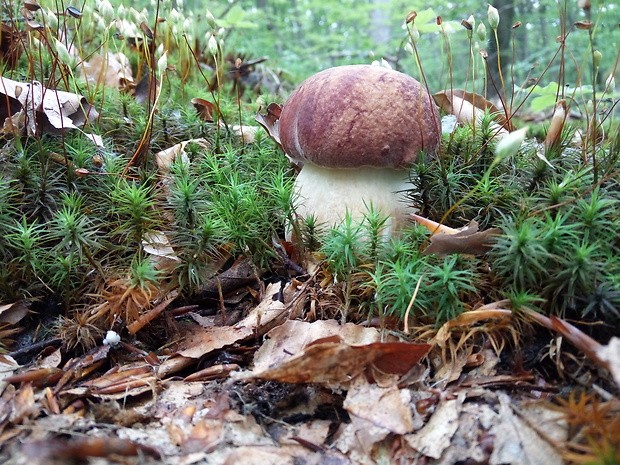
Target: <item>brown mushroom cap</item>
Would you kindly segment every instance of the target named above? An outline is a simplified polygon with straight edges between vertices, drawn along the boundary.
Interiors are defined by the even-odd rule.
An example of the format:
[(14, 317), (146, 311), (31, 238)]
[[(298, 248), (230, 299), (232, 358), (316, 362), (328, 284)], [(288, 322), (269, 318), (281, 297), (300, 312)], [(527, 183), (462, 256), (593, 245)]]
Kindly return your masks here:
[(283, 107), (279, 122), (280, 139), (285, 152), (292, 158), (331, 168), (356, 168), (360, 167), (401, 168), (418, 159), (419, 153), (423, 150), (429, 155), (434, 155), (439, 147), (441, 126), (437, 108), (429, 94), (418, 81), (408, 75), (381, 67), (368, 65), (351, 65), (331, 68), (318, 73), (305, 80), (291, 95)]

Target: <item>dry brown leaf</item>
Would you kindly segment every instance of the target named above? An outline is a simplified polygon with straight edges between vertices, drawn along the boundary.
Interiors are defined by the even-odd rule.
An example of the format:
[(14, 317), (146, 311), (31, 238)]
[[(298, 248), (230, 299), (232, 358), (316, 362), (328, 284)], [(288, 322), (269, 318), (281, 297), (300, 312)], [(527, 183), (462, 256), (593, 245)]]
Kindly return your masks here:
[(202, 137), (197, 139), (192, 139), (181, 142), (173, 146), (156, 153), (155, 156), (158, 167), (161, 173), (165, 173), (169, 172), (171, 164), (179, 157), (181, 157), (184, 163), (189, 163), (189, 159), (185, 151), (186, 146), (191, 143), (194, 143), (206, 150), (210, 149), (211, 147), (208, 141)]
[[(4, 391), (5, 387), (11, 383), (5, 382), (5, 379), (13, 375), (13, 374), (20, 366), (12, 357), (8, 355), (4, 355), (0, 354), (0, 396)], [(1, 398), (0, 401), (1, 404)]]
[[(302, 299), (298, 299), (296, 294), (286, 303), (277, 300), (276, 296), (282, 292), (286, 295), (288, 290), (282, 288), (282, 283), (271, 283), (267, 288), (260, 304), (253, 309), (247, 317), (234, 326), (217, 326), (205, 328), (195, 325), (189, 327), (184, 339), (177, 350), (177, 354), (185, 358), (196, 359), (217, 349), (264, 334), (287, 319), (297, 317), (301, 309), (298, 303)], [(166, 366), (159, 370), (167, 370)], [(287, 287), (291, 286), (290, 282)]]
[(282, 107), (276, 103), (272, 103), (267, 106), (267, 113), (264, 115), (260, 113), (260, 107), (255, 119), (267, 132), (272, 139), (282, 148), (280, 140), (279, 131), (279, 126), (278, 121), (280, 117), (282, 111)]
[(311, 383), (336, 384), (348, 382), (368, 369), (376, 369), (382, 373), (403, 375), (416, 365), (419, 361), (430, 350), (430, 345), (402, 342), (377, 342), (360, 346), (353, 346), (343, 343), (337, 335), (315, 341), (301, 352), (293, 356), (274, 367), (253, 373), (250, 378), (266, 379), (292, 383)]
[(566, 100), (559, 100), (556, 104), (549, 128), (544, 142), (544, 146), (547, 151), (555, 147), (558, 147), (561, 142), (561, 135), (567, 117), (566, 106)]
[(480, 119), (488, 109), (497, 125), (497, 131), (513, 132), (515, 128), (510, 120), (507, 120), (504, 113), (493, 104), (480, 95), (462, 90), (458, 89), (446, 90), (438, 92), (433, 95), (435, 102), (444, 112), (457, 116), (457, 121), (461, 123), (471, 124)]
[(87, 102), (85, 98), (80, 95), (46, 88), (39, 82), (23, 83), (0, 77), (0, 93), (6, 97), (1, 99), (0, 117), (4, 117), (4, 125), (2, 132), (8, 134), (23, 134), (31, 136), (41, 133), (54, 134), (60, 134), (66, 129), (74, 129), (96, 119), (98, 115), (94, 107)]
[(320, 320), (310, 323), (297, 320), (289, 320), (269, 332), (266, 339), (256, 353), (254, 359), (254, 372), (265, 371), (270, 367), (275, 366), (290, 358), (292, 354), (297, 354), (313, 342), (333, 336), (338, 336), (340, 341), (349, 345), (362, 345), (380, 341), (382, 337), (376, 328), (363, 327), (349, 322), (342, 326), (334, 319), (330, 320)]
[(383, 441), (391, 433), (388, 429), (377, 426), (365, 419), (352, 415), (350, 423), (343, 425), (336, 435), (336, 440), (333, 446), (345, 454), (350, 459), (352, 464), (371, 464), (376, 463), (373, 452), (377, 445)]
[(127, 89), (131, 87), (135, 84), (132, 74), (131, 66), (128, 58), (122, 53), (114, 53), (108, 52), (107, 59), (102, 54), (95, 54), (90, 58), (88, 62), (82, 62), (80, 77), (98, 86), (102, 84), (109, 87), (123, 89)]
[(411, 408), (411, 392), (406, 389), (401, 390), (394, 386), (386, 388), (380, 387), (375, 384), (369, 384), (363, 377), (358, 377), (349, 388), (343, 406), (350, 414), (367, 420), (376, 426), (384, 428), (393, 433), (398, 434), (410, 433), (413, 429), (413, 416)]
[(458, 419), (462, 408), (464, 398), (449, 400), (445, 400), (440, 403), (430, 419), (422, 429), (414, 434), (410, 434), (405, 437), (408, 443), (422, 454), (435, 459), (439, 459), (447, 448), (451, 445), (451, 441), (459, 425)]
[(256, 134), (259, 128), (255, 126), (248, 126), (232, 125), (231, 130), (236, 136), (240, 138), (242, 143), (247, 144), (251, 144), (255, 142)]
[(160, 231), (153, 231), (145, 234), (144, 239), (142, 243), (144, 252), (152, 256), (152, 258), (159, 266), (162, 262), (171, 261), (175, 263), (175, 264), (180, 261), (173, 249), (168, 238), (164, 232)]
[(472, 326), (477, 323), (484, 320), (493, 319), (503, 320), (510, 319), (512, 315), (512, 311), (501, 307), (508, 302), (503, 301), (499, 301), (474, 310), (464, 312), (454, 319), (448, 321), (441, 327), (432, 341), (442, 347), (444, 347), (446, 342), (449, 338), (451, 329), (458, 327), (467, 327)]
[(556, 450), (514, 412), (512, 406), (512, 401), (506, 393), (499, 393), (499, 409), (498, 422), (490, 429), (489, 434), (495, 436), (494, 445), (489, 464), (494, 465), (535, 465), (558, 464), (564, 463)]
[(28, 314), (29, 310), (23, 301), (19, 301), (11, 304), (0, 305), (0, 323), (16, 324), (24, 318)]
[(478, 222), (472, 221), (467, 225), (458, 229), (450, 228), (417, 215), (413, 214), (414, 219), (429, 229), (433, 234), (430, 240), (431, 244), (424, 250), (424, 254), (430, 254), (434, 253), (442, 256), (455, 253), (465, 254), (480, 255), (487, 253), (491, 248), (494, 241), (494, 237), (501, 234), (501, 229), (497, 228), (492, 228), (482, 231), (478, 231)]
[[(10, 404), (11, 409), (9, 419), (14, 424), (20, 424), (27, 418), (31, 417), (33, 418), (37, 417), (41, 409), (41, 406), (35, 402), (35, 397), (33, 388), (31, 382), (25, 382), (15, 393), (15, 395)], [(7, 377), (5, 381), (9, 382)]]
[(213, 123), (214, 119), (213, 115), (216, 114), (217, 110), (216, 106), (211, 102), (207, 100), (200, 98), (192, 98), (191, 103), (192, 103), (201, 119), (206, 122)]
[(219, 450), (213, 453), (208, 453), (207, 462), (220, 465), (294, 465), (298, 463), (310, 463), (305, 459), (312, 453), (305, 448), (299, 445), (280, 445), (258, 444), (256, 445), (241, 445), (225, 449)]
[(159, 452), (154, 448), (142, 445), (129, 440), (110, 437), (79, 437), (67, 441), (56, 438), (55, 439), (31, 441), (24, 444), (23, 451), (28, 463), (35, 463), (39, 464), (48, 463), (73, 463), (78, 462), (83, 463), (92, 457), (115, 457), (113, 458), (140, 456), (143, 460), (144, 456), (160, 458)]
[(158, 316), (162, 313), (173, 300), (175, 300), (178, 295), (178, 290), (174, 290), (169, 293), (163, 301), (151, 309), (141, 314), (137, 319), (126, 326), (129, 334), (134, 334), (141, 329)]

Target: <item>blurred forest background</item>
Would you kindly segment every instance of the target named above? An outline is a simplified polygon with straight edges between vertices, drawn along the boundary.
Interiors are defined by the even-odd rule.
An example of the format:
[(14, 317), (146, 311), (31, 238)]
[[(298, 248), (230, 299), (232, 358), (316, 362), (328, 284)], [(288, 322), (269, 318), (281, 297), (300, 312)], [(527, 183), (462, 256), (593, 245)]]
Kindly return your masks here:
[[(419, 71), (413, 57), (406, 49), (408, 37), (405, 19), (410, 10), (418, 12), (415, 23), (420, 35), (418, 50), (423, 69), (432, 91), (451, 87), (464, 88), (466, 79), (471, 83), (470, 64), (473, 55), (474, 66), (482, 70), (481, 48), (488, 51), (490, 64), (495, 62), (496, 41), (487, 19), (488, 3), (478, 0), (422, 2), (395, 0), (243, 0), (224, 2), (204, 2), (200, 0), (178, 0), (177, 7), (181, 11), (192, 11), (199, 19), (209, 9), (221, 25), (227, 29), (226, 48), (228, 52), (249, 58), (268, 57), (268, 68), (283, 70), (295, 83), (320, 70), (331, 66), (355, 63), (366, 63), (383, 57), (393, 67), (419, 78)], [(592, 83), (591, 53), (599, 49), (603, 58), (596, 76), (597, 86), (602, 89), (615, 66), (620, 45), (620, 6), (614, 2), (582, 0), (559, 1), (500, 0), (492, 3), (500, 12), (498, 35), (504, 73), (517, 88), (532, 83), (546, 70), (541, 86), (555, 81), (573, 87)], [(461, 23), (469, 19), (474, 31), (471, 46), (466, 29)], [(478, 71), (475, 91), (483, 93), (483, 73)], [(589, 30), (577, 28), (574, 23), (591, 21), (594, 27)], [(486, 27), (486, 38), (482, 39), (475, 33), (482, 22)], [(565, 36), (565, 49), (558, 53), (562, 40)], [(441, 27), (437, 23), (437, 17), (441, 17)]]

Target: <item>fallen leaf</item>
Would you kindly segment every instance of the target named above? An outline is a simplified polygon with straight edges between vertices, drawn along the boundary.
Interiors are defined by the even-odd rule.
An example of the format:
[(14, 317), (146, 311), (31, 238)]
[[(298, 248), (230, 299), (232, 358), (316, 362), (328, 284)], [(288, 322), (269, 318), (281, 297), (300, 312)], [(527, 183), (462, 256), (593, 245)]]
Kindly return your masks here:
[(359, 376), (349, 388), (343, 406), (351, 414), (367, 420), (376, 426), (386, 429), (395, 434), (405, 434), (413, 431), (413, 416), (410, 404), (411, 400), (411, 392), (406, 389), (401, 390), (394, 386), (385, 388), (369, 383), (363, 378)]
[(457, 89), (439, 91), (433, 95), (435, 102), (444, 112), (457, 116), (457, 120), (461, 123), (472, 124), (476, 121), (480, 121), (487, 110), (490, 113), (497, 124), (498, 135), (502, 132), (510, 132), (515, 130), (511, 121), (506, 119), (505, 114), (492, 103), (480, 95)]
[(444, 347), (446, 342), (450, 336), (450, 332), (453, 328), (462, 327), (468, 327), (473, 326), (483, 320), (495, 319), (500, 321), (504, 321), (511, 318), (512, 311), (502, 307), (509, 304), (508, 300), (491, 303), (477, 309), (468, 311), (462, 313), (454, 319), (450, 320), (443, 324), (432, 341), (442, 347)]
[(578, 349), (582, 351), (586, 356), (599, 365), (606, 369), (610, 370), (610, 362), (606, 359), (601, 359), (598, 355), (602, 345), (597, 341), (566, 321), (553, 315), (548, 317), (524, 306), (521, 311), (540, 324), (549, 329), (557, 332), (574, 345)]
[(5, 382), (14, 384), (25, 383), (30, 386), (34, 385), (38, 387), (51, 385), (58, 381), (62, 377), (63, 373), (61, 369), (53, 367), (48, 368), (39, 368), (26, 371), (4, 378)]
[(260, 107), (254, 119), (264, 128), (272, 139), (282, 148), (280, 140), (279, 131), (279, 126), (278, 121), (280, 117), (282, 111), (282, 107), (275, 103), (270, 103), (267, 107), (267, 113), (264, 115), (260, 113)]
[(408, 372), (430, 349), (430, 345), (402, 342), (377, 342), (360, 346), (353, 346), (340, 342), (332, 342), (337, 336), (326, 338), (328, 342), (316, 341), (301, 352), (293, 356), (274, 367), (261, 371), (255, 371), (248, 378), (259, 378), (291, 383), (319, 383), (332, 385), (348, 382), (368, 369), (373, 368), (385, 373), (402, 375)]
[(246, 144), (250, 144), (254, 143), (257, 132), (259, 128), (254, 126), (243, 126), (235, 125), (231, 126), (231, 130), (234, 134), (240, 138), (242, 143)]
[(57, 460), (62, 460), (66, 463), (75, 461), (82, 462), (91, 457), (119, 457), (148, 456), (160, 459), (160, 453), (152, 447), (142, 445), (129, 440), (110, 437), (81, 437), (68, 440), (55, 439), (32, 441), (23, 444), (23, 452), (29, 463), (58, 463)]
[(170, 166), (176, 159), (180, 157), (184, 163), (189, 163), (189, 159), (185, 151), (188, 144), (193, 143), (206, 150), (210, 149), (211, 147), (210, 143), (205, 138), (197, 138), (184, 141), (174, 145), (155, 154), (156, 161), (160, 172), (165, 173), (169, 172)]
[(136, 320), (126, 326), (129, 334), (134, 334), (145, 326), (163, 312), (172, 301), (175, 300), (178, 295), (178, 290), (173, 290), (163, 301), (151, 309), (140, 315)]
[(37, 81), (30, 83), (23, 83), (0, 77), (0, 94), (5, 95), (7, 99), (1, 99), (0, 105), (6, 105), (8, 100), (8, 106), (3, 106), (0, 110), (0, 117), (4, 116), (4, 125), (2, 132), (9, 134), (24, 134), (31, 136), (41, 133), (52, 134), (60, 134), (66, 129), (74, 129), (96, 119), (98, 115), (94, 107), (87, 102), (85, 98), (80, 95), (47, 88)]
[(499, 422), (492, 427), (488, 433), (495, 437), (492, 454), (489, 463), (493, 465), (534, 465), (557, 464), (563, 463), (562, 458), (550, 443), (541, 438), (539, 434), (526, 423), (513, 411), (512, 402), (508, 395), (504, 393), (499, 393)]
[(214, 119), (213, 115), (217, 113), (217, 109), (215, 105), (209, 101), (201, 98), (192, 98), (191, 103), (192, 103), (201, 119), (206, 122), (213, 123)]
[(97, 86), (102, 85), (115, 88), (124, 89), (128, 89), (135, 85), (131, 67), (129, 60), (123, 53), (114, 53), (108, 52), (107, 57), (100, 54), (95, 54), (87, 61), (81, 63), (81, 73), (80, 78), (89, 81)]
[(463, 403), (463, 398), (457, 399), (445, 400), (440, 403), (428, 422), (420, 431), (405, 436), (407, 443), (424, 455), (435, 459), (439, 459), (447, 448), (451, 445), (451, 441), (459, 425), (458, 419), (460, 414)]
[(24, 318), (28, 314), (29, 310), (25, 304), (23, 300), (10, 304), (0, 305), (0, 323), (16, 324)]
[[(288, 302), (284, 303), (275, 297), (282, 292), (286, 296), (286, 288), (282, 290), (282, 283), (278, 282), (269, 285), (265, 291), (262, 301), (250, 313), (247, 317), (232, 327), (228, 326), (215, 326), (206, 328), (196, 325), (188, 326), (184, 340), (180, 344), (176, 351), (183, 358), (196, 359), (217, 349), (264, 334), (287, 319), (296, 317), (303, 307), (297, 304), (303, 301), (298, 296), (306, 292), (300, 288)], [(160, 367), (160, 372), (168, 369), (166, 360)]]
[(158, 265), (161, 260), (169, 260), (175, 262), (179, 262), (180, 260), (174, 251), (166, 234), (161, 231), (153, 231), (145, 234), (142, 243), (144, 252), (153, 256)]
[(350, 458), (352, 464), (370, 464), (375, 463), (373, 452), (377, 444), (381, 443), (390, 433), (388, 429), (375, 425), (368, 420), (353, 415), (349, 424), (344, 425), (336, 436), (336, 440), (333, 446)]
[[(10, 403), (10, 421), (14, 424), (19, 424), (28, 418), (35, 418), (38, 416), (41, 409), (41, 405), (35, 402), (35, 397), (33, 387), (30, 382), (25, 382), (15, 393), (14, 397)], [(9, 382), (9, 378), (5, 378), (5, 381)]]
[(547, 151), (555, 147), (558, 147), (561, 142), (561, 135), (567, 117), (566, 106), (566, 100), (559, 100), (556, 104), (549, 128), (544, 143), (544, 147)]
[(100, 135), (89, 133), (83, 132), (82, 130), (82, 132), (90, 142), (92, 142), (95, 146), (100, 147), (104, 147), (103, 139)]
[(482, 231), (478, 231), (478, 222), (472, 221), (467, 225), (458, 229), (450, 228), (418, 215), (412, 214), (414, 219), (429, 229), (433, 234), (430, 239), (431, 245), (424, 250), (424, 254), (430, 254), (434, 253), (441, 256), (456, 253), (478, 255), (486, 254), (491, 248), (495, 237), (501, 234), (500, 228), (492, 228)]
[(5, 379), (13, 375), (13, 374), (20, 366), (11, 356), (7, 355), (0, 355), (0, 396), (4, 391), (5, 387), (11, 383), (5, 382)]
[(304, 348), (316, 341), (338, 335), (338, 341), (351, 345), (362, 345), (381, 341), (381, 335), (377, 329), (365, 327), (351, 323), (340, 325), (337, 321), (333, 320), (320, 320), (310, 323), (297, 320), (289, 320), (267, 333), (267, 337), (255, 355), (254, 360), (254, 371), (259, 372), (278, 365), (290, 358), (292, 354), (296, 354), (302, 352)]

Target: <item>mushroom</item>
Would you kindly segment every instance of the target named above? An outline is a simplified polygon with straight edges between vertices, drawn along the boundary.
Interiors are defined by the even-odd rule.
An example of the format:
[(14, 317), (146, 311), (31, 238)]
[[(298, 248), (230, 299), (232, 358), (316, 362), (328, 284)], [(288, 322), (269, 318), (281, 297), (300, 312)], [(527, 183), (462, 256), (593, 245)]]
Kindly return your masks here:
[(327, 69), (308, 78), (294, 91), (284, 105), (279, 120), (279, 134), (282, 147), (290, 158), (304, 164), (295, 182), (297, 200), (296, 213), (301, 218), (314, 216), (319, 224), (334, 226), (341, 222), (348, 212), (355, 221), (361, 221), (371, 205), (387, 219), (383, 234), (390, 237), (403, 228), (409, 213), (414, 210), (404, 202), (404, 191), (412, 187), (408, 182), (410, 164), (417, 161), (422, 150), (429, 156), (435, 155), (439, 147), (441, 126), (437, 108), (428, 92), (412, 77), (390, 69), (368, 65), (349, 65)]

